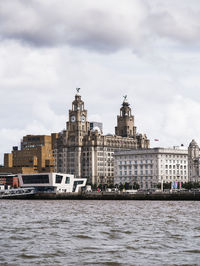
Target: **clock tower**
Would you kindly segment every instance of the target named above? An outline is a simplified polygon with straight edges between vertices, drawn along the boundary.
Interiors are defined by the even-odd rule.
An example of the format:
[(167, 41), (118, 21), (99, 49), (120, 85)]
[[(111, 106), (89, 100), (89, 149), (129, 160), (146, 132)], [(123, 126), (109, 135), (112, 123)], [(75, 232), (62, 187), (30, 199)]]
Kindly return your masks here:
[(127, 95), (125, 95), (124, 98), (124, 100), (120, 109), (120, 114), (121, 115), (117, 116), (117, 127), (115, 127), (115, 134), (118, 136), (134, 138), (136, 138), (136, 128), (134, 125), (134, 117), (131, 112), (131, 109), (127, 100)]
[(65, 172), (73, 174), (77, 177), (81, 177), (82, 157), (83, 138), (87, 135), (90, 127), (89, 128), (89, 123), (87, 120), (87, 110), (85, 110), (84, 106), (84, 102), (82, 101), (81, 96), (79, 93), (80, 88), (76, 88), (77, 92), (75, 96), (75, 100), (72, 103), (72, 108), (69, 112), (69, 120), (66, 125), (67, 130), (66, 131), (65, 142), (66, 162), (65, 162), (67, 171)]
[(81, 140), (82, 142), (82, 137), (88, 133), (89, 127), (89, 123), (87, 120), (87, 110), (85, 110), (84, 106), (84, 102), (82, 101), (81, 96), (79, 93), (80, 88), (77, 88), (77, 92), (75, 96), (75, 100), (72, 103), (72, 108), (73, 109), (69, 110), (69, 120), (67, 123), (67, 129), (69, 136), (74, 136), (77, 143), (78, 141), (79, 145)]

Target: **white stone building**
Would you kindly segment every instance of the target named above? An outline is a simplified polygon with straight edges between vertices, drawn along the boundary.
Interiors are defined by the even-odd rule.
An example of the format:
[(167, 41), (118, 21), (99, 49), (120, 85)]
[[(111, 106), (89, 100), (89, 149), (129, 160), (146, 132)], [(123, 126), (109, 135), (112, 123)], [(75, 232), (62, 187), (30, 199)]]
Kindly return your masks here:
[(118, 184), (122, 183), (123, 184), (126, 182), (132, 184), (135, 182), (139, 184), (140, 188), (144, 189), (155, 188), (157, 184), (163, 182), (163, 183), (178, 182), (188, 182), (188, 150), (183, 147), (175, 147), (173, 148), (157, 148), (119, 151), (114, 154), (114, 163), (115, 167), (114, 178), (114, 183)]

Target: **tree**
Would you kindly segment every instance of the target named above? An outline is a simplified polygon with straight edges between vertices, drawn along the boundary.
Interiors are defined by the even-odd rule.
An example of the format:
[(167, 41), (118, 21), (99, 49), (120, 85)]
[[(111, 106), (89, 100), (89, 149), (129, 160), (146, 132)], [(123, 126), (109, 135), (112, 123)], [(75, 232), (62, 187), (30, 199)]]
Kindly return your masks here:
[(98, 187), (100, 190), (103, 190), (103, 185), (101, 184), (99, 184)]
[(158, 183), (157, 186), (158, 189), (161, 189), (161, 183)]
[(112, 189), (113, 187), (114, 189), (114, 184), (109, 184), (107, 187)]
[(87, 185), (91, 185), (91, 189), (94, 190), (98, 189), (97, 188), (97, 185), (96, 184), (92, 185), (94, 184), (89, 184)]
[(139, 189), (139, 184), (135, 182), (134, 183), (132, 186), (133, 189)]
[[(163, 189), (171, 189), (171, 183), (172, 182), (168, 183), (163, 182)], [(161, 183), (158, 183), (156, 187), (159, 189), (161, 189)]]
[(123, 190), (124, 188), (124, 184), (120, 183), (119, 186), (119, 190)]
[(194, 189), (200, 188), (200, 183), (198, 182), (186, 182), (188, 183), (183, 183), (182, 186), (182, 188), (189, 189), (187, 190)]
[(163, 183), (163, 189), (171, 189), (171, 182), (169, 183)]
[(129, 183), (127, 182), (126, 181), (124, 186), (125, 190), (128, 190), (129, 188)]

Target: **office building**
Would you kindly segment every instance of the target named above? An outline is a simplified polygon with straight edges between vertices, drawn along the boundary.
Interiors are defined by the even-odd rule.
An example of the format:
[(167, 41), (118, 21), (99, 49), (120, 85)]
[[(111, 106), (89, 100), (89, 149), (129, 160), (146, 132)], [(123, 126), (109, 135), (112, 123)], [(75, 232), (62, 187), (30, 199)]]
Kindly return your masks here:
[(171, 148), (162, 148), (140, 149), (129, 150), (119, 151), (114, 154), (114, 161), (115, 171), (114, 184), (122, 184), (129, 183), (131, 184), (138, 183), (141, 189), (145, 189), (156, 188), (159, 183), (164, 183), (179, 182), (183, 183), (188, 182), (188, 150), (183, 147), (175, 147)]
[(57, 134), (52, 134), (51, 136), (45, 135), (30, 135), (24, 136), (21, 142), (21, 150), (16, 146), (14, 147), (11, 153), (4, 154), (4, 167), (0, 167), (0, 172), (16, 174), (21, 173), (31, 173), (50, 172), (54, 172), (54, 165), (53, 148), (55, 141), (57, 137)]

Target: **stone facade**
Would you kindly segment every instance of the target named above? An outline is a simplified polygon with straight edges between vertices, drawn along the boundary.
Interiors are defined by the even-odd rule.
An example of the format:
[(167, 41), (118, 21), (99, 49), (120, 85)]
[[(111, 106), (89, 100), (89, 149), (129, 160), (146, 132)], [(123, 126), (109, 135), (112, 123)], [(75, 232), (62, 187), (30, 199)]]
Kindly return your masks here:
[(200, 152), (199, 147), (196, 141), (193, 139), (189, 145), (188, 150), (188, 155), (189, 173), (189, 181), (192, 182), (200, 182), (200, 171), (199, 173), (200, 165)]
[(126, 182), (131, 184), (135, 183), (139, 184), (141, 189), (147, 189), (156, 188), (158, 183), (184, 182), (188, 182), (188, 153), (187, 149), (174, 147), (175, 148), (156, 148), (139, 150), (121, 151), (115, 153), (114, 157), (115, 173), (114, 182), (115, 184), (126, 183)]
[(95, 184), (110, 184), (114, 183), (114, 166), (113, 155), (115, 151), (126, 149), (138, 149), (149, 148), (149, 141), (145, 135), (139, 134), (136, 133), (136, 128), (134, 125), (134, 117), (131, 113), (131, 109), (125, 97), (120, 110), (120, 114), (117, 118), (117, 125), (115, 129), (115, 135), (103, 135), (102, 130), (97, 127), (91, 129), (87, 117), (87, 111), (84, 106), (80, 93), (76, 93), (75, 99), (72, 103), (72, 108), (69, 112), (69, 119), (66, 125), (66, 130), (60, 132), (56, 144), (54, 151), (55, 159), (55, 171), (65, 173), (74, 174), (78, 177), (88, 178), (88, 183)]

